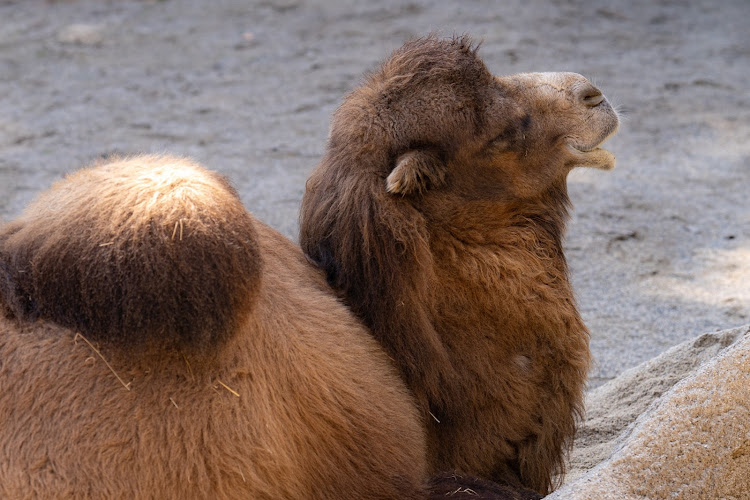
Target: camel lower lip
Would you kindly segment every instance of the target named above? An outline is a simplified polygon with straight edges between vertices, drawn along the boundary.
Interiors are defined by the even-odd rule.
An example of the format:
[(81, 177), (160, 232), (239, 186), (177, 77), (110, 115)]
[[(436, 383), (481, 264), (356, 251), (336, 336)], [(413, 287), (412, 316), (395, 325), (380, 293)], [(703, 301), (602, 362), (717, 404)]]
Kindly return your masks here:
[(615, 165), (615, 156), (610, 152), (600, 147), (585, 149), (571, 145), (569, 146), (574, 155), (575, 161), (575, 165), (579, 166), (590, 167), (606, 170), (611, 170)]

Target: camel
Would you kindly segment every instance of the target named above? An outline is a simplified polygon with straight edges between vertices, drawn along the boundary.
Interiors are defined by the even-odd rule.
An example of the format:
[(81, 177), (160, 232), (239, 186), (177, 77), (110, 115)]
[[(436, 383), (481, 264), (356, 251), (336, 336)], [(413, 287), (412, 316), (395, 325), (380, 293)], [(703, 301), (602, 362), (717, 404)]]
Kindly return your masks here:
[(333, 116), (325, 155), (308, 180), (300, 212), (300, 245), (308, 258), (326, 272), (329, 283), (384, 347), (417, 400), (428, 441), (428, 472), (452, 470), (547, 494), (564, 474), (564, 459), (583, 411), (583, 390), (590, 363), (589, 334), (577, 309), (563, 250), (563, 239), (570, 203), (566, 182), (569, 171), (578, 166), (610, 170), (616, 163), (613, 155), (599, 146), (618, 129), (618, 116), (599, 89), (575, 73), (531, 73), (508, 76), (492, 76), (469, 37), (446, 39), (431, 36), (407, 42), (346, 97)]
[(413, 399), (384, 351), (353, 315), (334, 297), (322, 273), (308, 263), (296, 245), (249, 215), (226, 179), (186, 159), (166, 156), (144, 156), (116, 159), (73, 173), (42, 194), (21, 216), (0, 229), (0, 498), (138, 498), (367, 499), (426, 498), (425, 438)]
[(183, 157), (147, 155), (103, 160), (70, 175), (39, 196), (19, 218), (0, 227), (0, 429), (0, 497), (5, 498), (171, 498), (334, 499), (475, 499), (538, 500), (536, 493), (445, 470), (428, 478), (426, 439), (415, 401), (385, 351), (328, 286), (323, 272), (311, 265), (296, 245), (246, 212), (229, 180)]

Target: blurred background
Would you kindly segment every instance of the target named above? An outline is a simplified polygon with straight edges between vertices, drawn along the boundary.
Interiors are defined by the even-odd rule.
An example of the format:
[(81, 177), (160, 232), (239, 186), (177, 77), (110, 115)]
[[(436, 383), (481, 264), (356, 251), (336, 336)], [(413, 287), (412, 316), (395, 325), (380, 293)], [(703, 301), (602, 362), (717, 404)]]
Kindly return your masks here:
[(40, 191), (65, 174), (102, 155), (115, 153), (164, 152), (190, 156), (230, 177), (246, 205), (258, 218), (296, 240), (298, 207), (308, 174), (322, 156), (331, 114), (344, 95), (359, 83), (361, 76), (409, 38), (437, 31), (447, 36), (467, 33), (483, 41), (480, 53), (496, 75), (533, 71), (575, 71), (592, 79), (624, 115), (621, 130), (606, 146), (618, 156), (618, 167), (611, 172), (578, 169), (570, 176), (570, 190), (575, 209), (566, 245), (579, 306), (592, 333), (591, 344), (597, 363), (591, 374), (592, 387), (682, 341), (702, 333), (750, 323), (750, 67), (749, 2), (745, 0), (601, 0), (414, 1), (194, 0), (0, 0), (0, 219), (13, 218)]

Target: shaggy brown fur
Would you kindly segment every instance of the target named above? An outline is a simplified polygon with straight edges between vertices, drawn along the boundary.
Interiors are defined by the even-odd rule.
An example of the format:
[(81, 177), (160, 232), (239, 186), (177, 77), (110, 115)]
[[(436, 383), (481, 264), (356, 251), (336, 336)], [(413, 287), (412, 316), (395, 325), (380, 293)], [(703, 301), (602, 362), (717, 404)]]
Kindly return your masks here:
[[(292, 243), (248, 215), (223, 179), (183, 159), (142, 156), (79, 172), (52, 187), (18, 220), (0, 229), (3, 278), (0, 301), (7, 313), (0, 320), (0, 498), (120, 498), (385, 499), (426, 497), (426, 445), (414, 401), (381, 347), (332, 293), (323, 276)], [(123, 346), (140, 341), (137, 353)]]
[(569, 203), (565, 177), (575, 165), (612, 169), (615, 157), (596, 147), (617, 129), (618, 118), (601, 93), (580, 75), (564, 73), (491, 76), (467, 38), (441, 40), (430, 37), (405, 44), (345, 100), (334, 116), (326, 155), (309, 180), (302, 205), (300, 241), (304, 252), (327, 272), (329, 281), (395, 359), (421, 406), (428, 431), (431, 471), (454, 470), (531, 488), (543, 494), (553, 488), (553, 475), (563, 473), (564, 452), (571, 442), (582, 407), (582, 392), (589, 363), (588, 333), (576, 308), (561, 242)]

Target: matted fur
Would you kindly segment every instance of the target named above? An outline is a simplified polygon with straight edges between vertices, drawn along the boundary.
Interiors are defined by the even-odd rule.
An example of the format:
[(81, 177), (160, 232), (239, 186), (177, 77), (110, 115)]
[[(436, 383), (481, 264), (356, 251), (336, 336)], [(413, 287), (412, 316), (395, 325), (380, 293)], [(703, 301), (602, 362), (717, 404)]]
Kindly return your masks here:
[[(0, 317), (0, 498), (258, 499), (410, 499), (426, 497), (426, 444), (414, 400), (380, 345), (333, 295), (322, 272), (311, 266), (295, 245), (245, 212), (224, 180), (185, 160), (166, 157), (138, 157), (75, 173), (48, 191), (18, 220), (0, 228), (4, 282), (0, 300), (10, 313)], [(98, 353), (72, 329), (53, 322), (85, 326)], [(115, 289), (123, 284), (145, 295), (128, 300)], [(146, 340), (136, 352), (124, 347), (123, 338)], [(36, 309), (30, 309), (19, 288), (32, 291)], [(186, 258), (185, 267), (170, 268), (172, 258)], [(184, 342), (192, 346), (197, 334), (203, 349), (186, 349)], [(175, 342), (149, 342), (156, 333)], [(182, 324), (186, 313), (199, 324)], [(191, 248), (186, 254), (173, 249)]]
[(131, 159), (118, 159), (73, 173), (39, 196), (19, 218), (0, 229), (0, 288), (7, 311), (23, 320), (46, 319), (79, 331), (94, 340), (104, 340), (138, 348), (149, 342), (171, 342), (190, 349), (201, 349), (227, 339), (240, 325), (253, 305), (260, 277), (262, 263), (252, 220), (233, 189), (224, 178), (185, 159), (155, 156), (143, 156)]
[(489, 73), (468, 37), (445, 40), (429, 37), (406, 43), (345, 100), (334, 115), (326, 155), (309, 180), (301, 208), (300, 241), (303, 251), (327, 273), (328, 279), (396, 361), (419, 402), (428, 431), (431, 471), (454, 470), (547, 492), (553, 487), (555, 475), (564, 473), (564, 452), (572, 442), (589, 364), (588, 332), (577, 312), (562, 245), (568, 202), (566, 175), (577, 164), (611, 169), (615, 157), (596, 147), (617, 129), (617, 116), (598, 90), (576, 74), (527, 74), (500, 78)]

